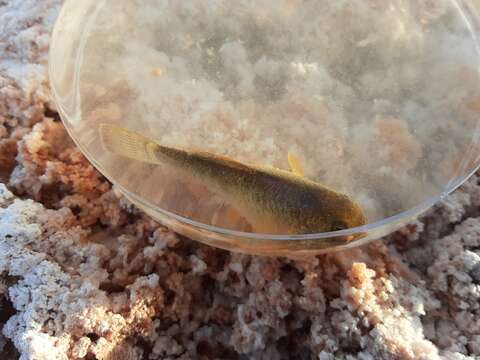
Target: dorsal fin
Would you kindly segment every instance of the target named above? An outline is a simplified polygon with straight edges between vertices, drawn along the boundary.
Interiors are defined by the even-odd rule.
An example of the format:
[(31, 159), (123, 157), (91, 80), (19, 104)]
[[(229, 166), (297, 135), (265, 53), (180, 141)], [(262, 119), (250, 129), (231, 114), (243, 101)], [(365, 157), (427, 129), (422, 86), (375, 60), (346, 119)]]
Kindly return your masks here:
[(301, 166), (299, 158), (293, 153), (289, 151), (288, 154), (288, 161), (291, 171), (296, 175), (301, 176), (299, 177), (304, 177), (304, 171), (302, 166)]

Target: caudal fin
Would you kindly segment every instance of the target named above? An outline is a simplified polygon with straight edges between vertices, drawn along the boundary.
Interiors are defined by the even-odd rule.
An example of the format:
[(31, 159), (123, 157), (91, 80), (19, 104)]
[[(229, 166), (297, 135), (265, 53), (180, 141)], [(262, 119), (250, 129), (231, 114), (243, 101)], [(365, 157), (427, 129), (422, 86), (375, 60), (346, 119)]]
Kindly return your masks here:
[(159, 162), (154, 155), (152, 151), (155, 146), (157, 146), (152, 140), (140, 134), (125, 128), (103, 123), (99, 125), (100, 134), (103, 145), (105, 149), (116, 154), (140, 161), (155, 164), (159, 164)]

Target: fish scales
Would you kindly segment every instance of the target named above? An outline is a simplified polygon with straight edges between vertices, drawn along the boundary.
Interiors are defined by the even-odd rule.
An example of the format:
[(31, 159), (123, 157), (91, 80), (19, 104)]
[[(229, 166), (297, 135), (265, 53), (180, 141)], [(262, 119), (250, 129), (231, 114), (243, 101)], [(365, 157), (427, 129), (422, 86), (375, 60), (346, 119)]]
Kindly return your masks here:
[(103, 143), (106, 149), (120, 155), (136, 160), (159, 165), (168, 165), (176, 170), (201, 179), (209, 187), (240, 207), (248, 216), (250, 221), (260, 228), (265, 224), (288, 233), (298, 234), (315, 233), (340, 230), (365, 224), (366, 218), (360, 206), (344, 195), (315, 182), (287, 171), (263, 166), (244, 164), (227, 157), (205, 152), (190, 151), (163, 146), (140, 134), (127, 129), (112, 125), (102, 124), (100, 130)]

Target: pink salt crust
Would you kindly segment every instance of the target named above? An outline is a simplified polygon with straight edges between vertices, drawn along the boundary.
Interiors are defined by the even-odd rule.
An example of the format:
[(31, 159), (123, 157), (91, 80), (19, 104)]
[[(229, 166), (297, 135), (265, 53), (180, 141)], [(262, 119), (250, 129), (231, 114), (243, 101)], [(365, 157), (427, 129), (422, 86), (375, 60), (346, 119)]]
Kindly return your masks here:
[(245, 256), (214, 249), (175, 235), (133, 208), (85, 159), (68, 138), (49, 98), (46, 70), (49, 33), (62, 1), (56, 0), (0, 0), (0, 183), (0, 267), (0, 359), (7, 359), (303, 359), (480, 359), (480, 179), (475, 175), (461, 188), (417, 222), (385, 239), (352, 251), (302, 260)]

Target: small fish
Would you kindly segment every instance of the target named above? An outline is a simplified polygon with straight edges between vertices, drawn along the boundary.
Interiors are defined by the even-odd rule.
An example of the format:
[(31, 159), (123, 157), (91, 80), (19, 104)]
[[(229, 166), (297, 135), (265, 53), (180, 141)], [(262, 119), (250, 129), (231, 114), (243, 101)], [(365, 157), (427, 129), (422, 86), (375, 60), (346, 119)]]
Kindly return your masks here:
[[(289, 160), (295, 173), (275, 168), (244, 164), (224, 156), (220, 156), (207, 152), (188, 151), (160, 145), (154, 141), (140, 134), (125, 128), (107, 124), (100, 124), (100, 134), (104, 147), (109, 151), (128, 158), (147, 163), (168, 166), (183, 175), (198, 177), (210, 188), (239, 208), (257, 232), (292, 234), (305, 234), (327, 232), (341, 230), (366, 224), (366, 218), (360, 206), (346, 196), (301, 176), (302, 171), (296, 158), (289, 154)], [(357, 238), (352, 236), (347, 241)]]

